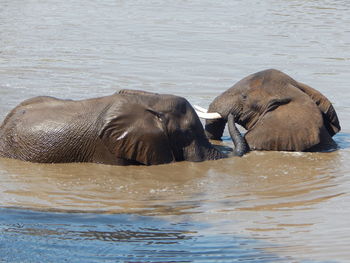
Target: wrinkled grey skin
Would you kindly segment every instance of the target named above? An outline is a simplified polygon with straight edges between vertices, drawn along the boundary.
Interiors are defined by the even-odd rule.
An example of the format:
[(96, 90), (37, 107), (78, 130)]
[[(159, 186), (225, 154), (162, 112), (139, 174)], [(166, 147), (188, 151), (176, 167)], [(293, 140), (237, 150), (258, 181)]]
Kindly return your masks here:
[[(206, 137), (201, 123), (193, 108), (184, 98), (171, 95), (163, 95), (139, 91), (123, 90), (116, 94), (109, 96), (79, 101), (67, 100), (62, 100), (50, 97), (38, 97), (24, 101), (9, 113), (0, 128), (0, 156), (33, 162), (46, 163), (91, 162), (118, 165), (141, 164), (147, 165), (169, 163), (177, 161), (199, 161), (219, 159), (229, 157), (212, 146)], [(232, 155), (243, 155), (247, 148), (231, 117), (230, 133), (237, 146)]]
[(206, 134), (211, 139), (220, 139), (229, 114), (233, 114), (236, 122), (241, 125), (247, 130), (245, 138), (251, 150), (308, 151), (320, 151), (333, 149), (337, 147), (332, 138), (333, 135), (340, 131), (339, 121), (336, 113), (331, 103), (324, 95), (312, 88), (302, 83), (296, 81), (287, 75), (278, 70), (270, 69), (247, 76), (219, 96), (210, 104), (208, 112), (219, 112), (223, 118), (216, 120), (211, 120), (206, 122)]

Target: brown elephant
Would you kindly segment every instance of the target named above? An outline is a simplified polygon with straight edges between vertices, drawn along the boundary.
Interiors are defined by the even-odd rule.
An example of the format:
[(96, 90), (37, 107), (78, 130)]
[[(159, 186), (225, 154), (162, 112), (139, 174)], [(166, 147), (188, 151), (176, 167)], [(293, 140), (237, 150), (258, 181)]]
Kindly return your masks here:
[[(38, 97), (24, 101), (9, 113), (0, 128), (0, 156), (34, 162), (45, 163), (90, 162), (119, 165), (138, 164), (150, 165), (168, 163), (178, 161), (199, 161), (219, 159), (230, 156), (218, 150), (210, 144), (206, 136), (202, 125), (195, 111), (186, 99), (177, 96), (156, 94), (142, 91), (123, 90), (114, 95), (78, 101), (68, 100), (62, 100), (50, 97)], [(248, 148), (243, 138), (235, 126), (233, 116), (228, 118), (230, 131), (233, 141), (237, 146), (232, 155), (243, 155)]]
[(274, 69), (269, 69), (248, 76), (237, 83), (219, 96), (210, 104), (208, 112), (216, 112), (220, 114), (221, 118), (214, 120), (207, 120), (205, 129), (208, 137), (212, 139), (220, 139), (222, 135), (228, 116), (232, 113), (236, 122), (242, 126), (247, 130), (245, 138), (251, 150), (303, 151), (318, 151), (334, 149), (336, 145), (332, 138), (333, 135), (340, 131), (339, 121), (336, 112), (331, 103), (326, 97), (316, 90), (302, 83), (296, 81), (282, 72)]

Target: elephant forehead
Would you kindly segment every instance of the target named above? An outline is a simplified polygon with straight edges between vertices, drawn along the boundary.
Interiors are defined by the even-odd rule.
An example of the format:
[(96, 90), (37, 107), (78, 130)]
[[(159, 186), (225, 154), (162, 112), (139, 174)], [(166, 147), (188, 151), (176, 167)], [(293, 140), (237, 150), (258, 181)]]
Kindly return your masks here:
[(297, 82), (289, 76), (282, 72), (277, 70), (271, 69), (263, 71), (248, 76), (248, 80), (251, 87), (267, 87), (272, 86), (273, 88), (282, 87), (288, 84), (291, 84), (296, 85)]
[(157, 102), (153, 107), (157, 110), (164, 112), (178, 114), (186, 114), (189, 110), (191, 107), (188, 101), (184, 98), (176, 96), (172, 96), (168, 95), (161, 99), (157, 101)]
[(253, 92), (261, 92), (262, 94), (273, 95), (278, 94), (283, 95), (281, 94), (286, 95), (292, 90), (289, 89), (295, 89), (295, 87), (292, 88), (292, 84), (291, 86), (290, 83), (283, 81), (273, 80), (269, 80), (271, 81), (265, 82), (259, 86), (255, 86), (250, 89)]
[(285, 92), (285, 89), (276, 85), (275, 83), (262, 84), (262, 81), (258, 80), (252, 82), (249, 81), (240, 85), (233, 87), (231, 91), (234, 95), (234, 97), (239, 98), (239, 95), (242, 100), (248, 99), (252, 99), (257, 98), (261, 100), (273, 95), (278, 94)]
[(263, 77), (259, 76), (258, 76), (256, 77), (251, 78), (248, 82), (249, 88), (252, 89), (260, 88), (262, 86), (264, 78), (263, 80)]

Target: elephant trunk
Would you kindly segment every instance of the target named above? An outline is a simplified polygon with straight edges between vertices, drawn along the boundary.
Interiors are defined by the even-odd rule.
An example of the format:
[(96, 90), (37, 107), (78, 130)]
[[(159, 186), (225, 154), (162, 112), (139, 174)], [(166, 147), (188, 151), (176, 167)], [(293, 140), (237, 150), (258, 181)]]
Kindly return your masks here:
[(228, 119), (228, 125), (229, 133), (234, 144), (235, 148), (233, 152), (233, 155), (236, 156), (242, 156), (250, 150), (248, 145), (245, 139), (241, 134), (235, 124), (233, 114), (229, 114)]
[(235, 124), (235, 118), (233, 114), (229, 114), (228, 118), (228, 130), (234, 145), (234, 149), (232, 153), (228, 154), (221, 152), (215, 148), (211, 148), (208, 154), (207, 158), (208, 160), (212, 160), (230, 157), (235, 156), (242, 156), (248, 152), (250, 151), (250, 150), (249, 146), (244, 137), (243, 137), (238, 129)]

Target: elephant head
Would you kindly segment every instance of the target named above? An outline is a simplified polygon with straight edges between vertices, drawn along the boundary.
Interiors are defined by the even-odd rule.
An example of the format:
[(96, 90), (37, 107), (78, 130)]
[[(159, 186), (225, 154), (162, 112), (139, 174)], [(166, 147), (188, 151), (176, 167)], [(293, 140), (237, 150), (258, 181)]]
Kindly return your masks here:
[[(107, 122), (100, 135), (103, 141), (107, 138), (106, 146), (112, 147), (111, 151), (124, 156), (120, 157), (146, 164), (158, 164), (184, 160), (197, 162), (207, 160), (212, 160), (229, 157), (215, 148), (208, 140), (206, 136), (202, 125), (195, 111), (188, 101), (181, 97), (171, 95), (159, 94), (135, 90), (121, 90), (118, 94), (128, 101), (128, 107), (116, 107), (117, 111), (107, 113), (107, 115), (111, 114), (111, 121)], [(233, 155), (242, 155), (248, 151), (244, 140), (235, 125), (232, 116), (229, 122), (229, 130), (234, 143), (236, 146)], [(105, 132), (109, 130), (113, 132)]]
[[(143, 164), (147, 165), (168, 163), (178, 161), (197, 161), (212, 160), (227, 157), (228, 155), (219, 151), (209, 143), (197, 114), (187, 100), (182, 97), (131, 90), (123, 90), (116, 94), (109, 96), (78, 101), (63, 100), (47, 97), (37, 97), (23, 102), (10, 112), (0, 127), (0, 156), (35, 162), (48, 163), (77, 162), (90, 162), (121, 165), (136, 164)], [(228, 119), (230, 133), (234, 142), (237, 146), (232, 155), (243, 155), (247, 150), (245, 141), (235, 126), (232, 114)]]
[(251, 150), (271, 150), (298, 151), (321, 150), (330, 147), (334, 147), (334, 142), (331, 137), (340, 130), (339, 120), (335, 111), (331, 103), (324, 95), (312, 88), (302, 83), (296, 81), (287, 75), (277, 70), (271, 69), (250, 75), (241, 80), (232, 87), (213, 100), (209, 107), (209, 112), (217, 112), (223, 117), (216, 120), (208, 120), (205, 127), (207, 136), (212, 139), (220, 139), (222, 135), (229, 114), (233, 114), (235, 121), (246, 129), (245, 138)]

